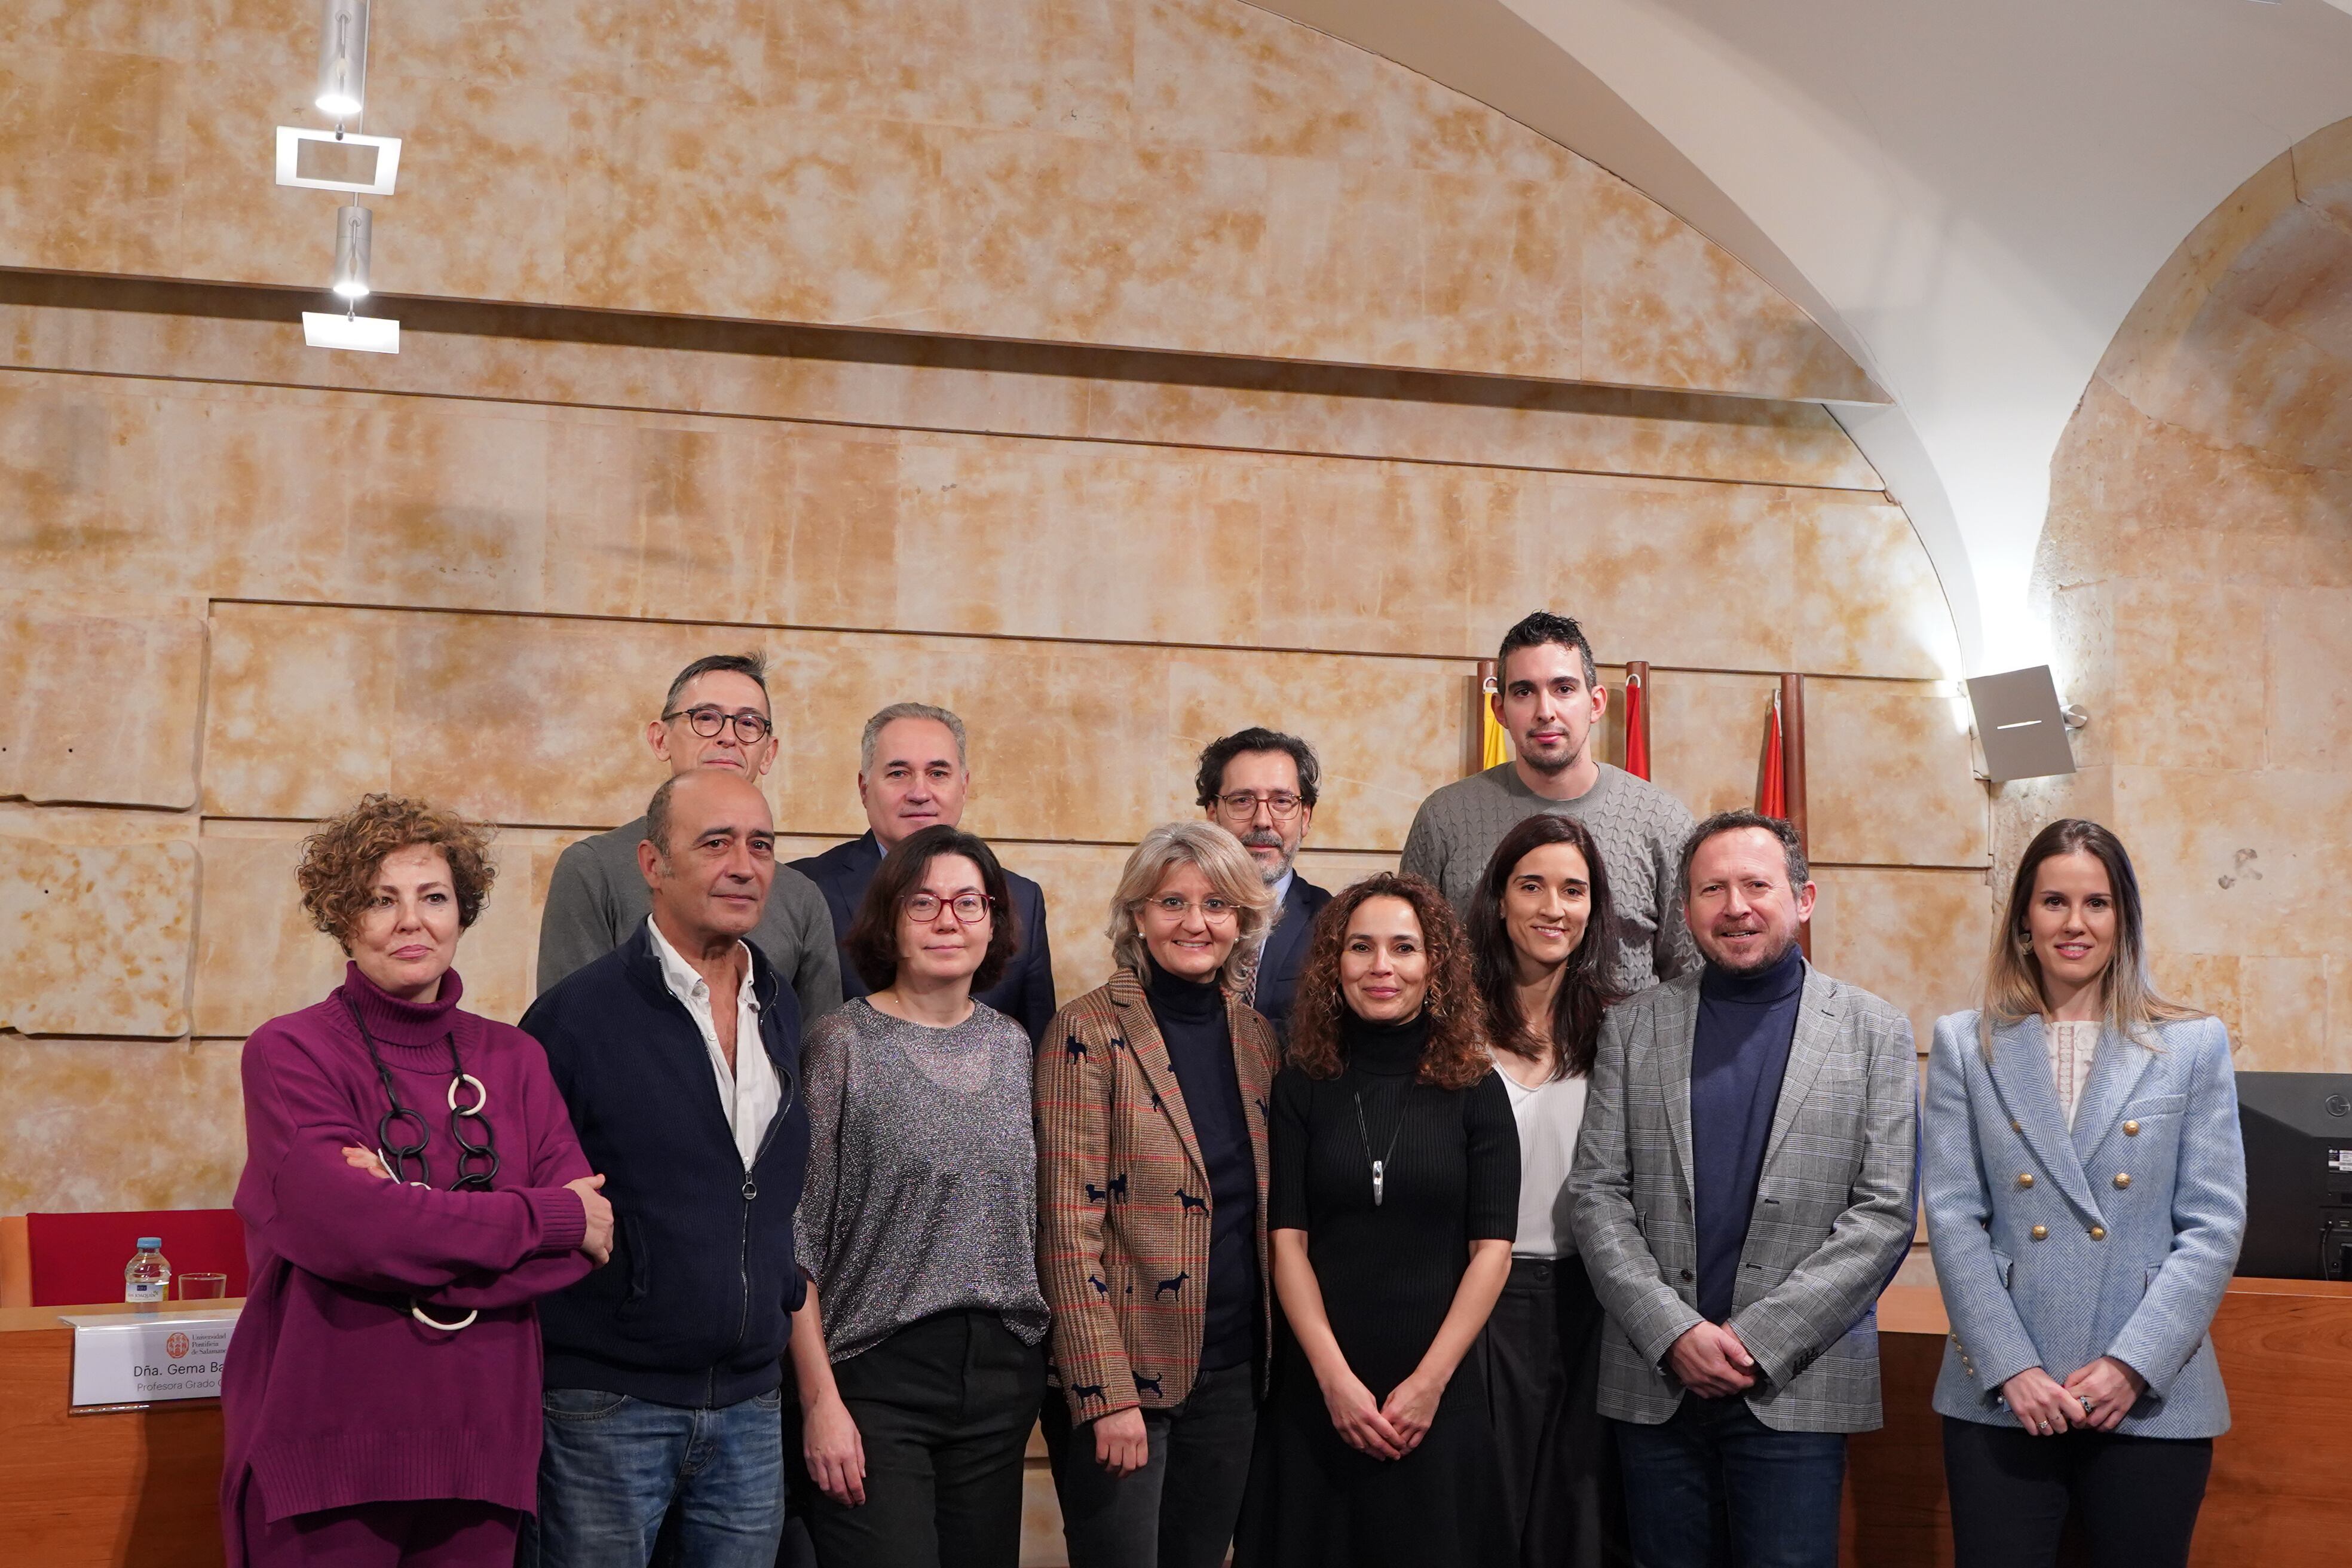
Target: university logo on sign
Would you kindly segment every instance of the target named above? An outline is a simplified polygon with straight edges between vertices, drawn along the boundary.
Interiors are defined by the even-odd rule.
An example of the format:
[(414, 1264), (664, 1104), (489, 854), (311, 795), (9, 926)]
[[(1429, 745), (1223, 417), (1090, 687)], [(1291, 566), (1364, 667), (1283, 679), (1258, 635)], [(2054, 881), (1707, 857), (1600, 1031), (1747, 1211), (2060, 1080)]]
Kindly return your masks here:
[(169, 1334), (165, 1342), (166, 1355), (174, 1360), (184, 1359), (187, 1356), (191, 1348), (191, 1342), (187, 1333), (175, 1331)]

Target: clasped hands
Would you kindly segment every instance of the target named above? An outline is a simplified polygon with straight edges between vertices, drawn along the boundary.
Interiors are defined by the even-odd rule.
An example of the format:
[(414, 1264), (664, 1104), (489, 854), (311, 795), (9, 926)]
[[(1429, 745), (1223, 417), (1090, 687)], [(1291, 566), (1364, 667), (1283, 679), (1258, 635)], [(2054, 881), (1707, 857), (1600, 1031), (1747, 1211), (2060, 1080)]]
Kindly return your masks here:
[(2002, 1385), (2002, 1395), (2029, 1435), (2057, 1436), (2074, 1426), (2103, 1432), (2115, 1430), (2147, 1387), (2145, 1379), (2136, 1371), (2113, 1356), (2103, 1356), (2076, 1370), (2061, 1384), (2039, 1366), (2029, 1368), (2008, 1379)]
[(1335, 1431), (1350, 1447), (1380, 1459), (1400, 1459), (1413, 1451), (1424, 1439), (1432, 1425), (1446, 1380), (1420, 1368), (1396, 1385), (1384, 1401), (1375, 1400), (1367, 1386), (1350, 1372), (1341, 1367), (1321, 1387)]
[[(610, 1260), (614, 1232), (614, 1210), (600, 1190), (604, 1184), (605, 1177), (600, 1173), (570, 1181), (564, 1185), (580, 1196), (585, 1221), (583, 1238), (577, 1248), (599, 1268)], [(361, 1146), (342, 1146), (341, 1153), (348, 1165), (387, 1181), (394, 1179), (376, 1152)]]
[(1755, 1386), (1759, 1377), (1757, 1363), (1733, 1328), (1702, 1321), (1681, 1335), (1667, 1351), (1666, 1368), (1685, 1387), (1707, 1398), (1735, 1397)]

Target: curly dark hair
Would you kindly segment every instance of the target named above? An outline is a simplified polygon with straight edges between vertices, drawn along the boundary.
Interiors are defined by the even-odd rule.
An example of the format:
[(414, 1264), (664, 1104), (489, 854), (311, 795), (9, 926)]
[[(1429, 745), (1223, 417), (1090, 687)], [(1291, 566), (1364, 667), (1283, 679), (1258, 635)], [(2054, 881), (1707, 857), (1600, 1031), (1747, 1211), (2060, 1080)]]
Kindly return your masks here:
[(981, 963), (971, 980), (974, 994), (998, 984), (1019, 945), (1019, 918), (1012, 904), (1006, 875), (988, 845), (978, 837), (941, 823), (911, 834), (887, 854), (870, 882), (841, 945), (858, 973), (872, 990), (887, 989), (894, 984), (899, 961), (898, 929), (902, 900), (919, 889), (930, 861), (941, 856), (961, 856), (971, 860), (982, 875), (982, 889), (990, 900), (991, 935)]
[(497, 873), (488, 853), (493, 829), (419, 800), (370, 793), (350, 810), (324, 823), (303, 841), (298, 880), (303, 906), (319, 930), (335, 938), (348, 954), (352, 937), (373, 894), (378, 870), (386, 855), (419, 844), (439, 848), (448, 864), (462, 930), (477, 921)]
[(1564, 965), (1548, 1030), (1557, 1053), (1552, 1078), (1582, 1077), (1591, 1072), (1604, 1010), (1621, 998), (1612, 984), (1610, 970), (1614, 916), (1606, 869), (1597, 840), (1580, 821), (1556, 814), (1540, 812), (1518, 824), (1499, 842), (1477, 884), (1467, 925), (1473, 957), (1474, 979), (1487, 1037), (1496, 1048), (1531, 1058), (1524, 1042), (1528, 1020), (1521, 1020), (1517, 1002), (1515, 953), (1500, 908), (1513, 871), (1528, 854), (1546, 844), (1566, 844), (1577, 848), (1587, 865), (1590, 910), (1583, 935)]
[(1337, 1078), (1345, 1066), (1339, 1034), (1348, 1009), (1339, 973), (1349, 920), (1365, 902), (1377, 898), (1397, 898), (1412, 907), (1422, 928), (1429, 959), (1428, 990), (1423, 1005), (1433, 1026), (1415, 1081), (1448, 1089), (1471, 1088), (1492, 1069), (1473, 986), (1467, 939), (1447, 900), (1436, 888), (1418, 877), (1382, 872), (1348, 888), (1334, 897), (1317, 918), (1297, 989), (1290, 1026), (1288, 1058), (1312, 1079)]

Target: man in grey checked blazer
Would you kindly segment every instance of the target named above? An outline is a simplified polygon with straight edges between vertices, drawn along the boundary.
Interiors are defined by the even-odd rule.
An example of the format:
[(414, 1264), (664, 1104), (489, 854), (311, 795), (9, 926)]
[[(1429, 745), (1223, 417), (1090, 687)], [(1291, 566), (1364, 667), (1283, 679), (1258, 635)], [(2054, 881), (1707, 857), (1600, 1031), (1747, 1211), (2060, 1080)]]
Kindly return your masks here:
[[(1913, 1237), (1917, 1078), (1908, 1020), (1883, 999), (1810, 968), (1796, 950), (1814, 894), (1796, 834), (1780, 820), (1738, 811), (1699, 824), (1682, 851), (1685, 914), (1706, 965), (1616, 1006), (1603, 1026), (1570, 1184), (1577, 1244), (1610, 1320), (1603, 1345), (1598, 1406), (1617, 1424), (1634, 1554), (1645, 1568), (1705, 1568), (1727, 1546), (1741, 1568), (1835, 1564), (1845, 1435), (1881, 1425), (1874, 1304)], [(1715, 1518), (1728, 1519), (1730, 1542), (1715, 1540)]]

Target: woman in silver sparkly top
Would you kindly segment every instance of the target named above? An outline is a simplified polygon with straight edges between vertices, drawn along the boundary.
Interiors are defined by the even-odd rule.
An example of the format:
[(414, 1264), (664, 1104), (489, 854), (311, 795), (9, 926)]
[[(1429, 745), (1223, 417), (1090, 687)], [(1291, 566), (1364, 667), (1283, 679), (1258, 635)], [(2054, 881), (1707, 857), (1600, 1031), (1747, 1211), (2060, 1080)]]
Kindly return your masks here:
[(803, 1415), (803, 1452), (818, 1495), (809, 1528), (824, 1568), (936, 1568), (941, 1560), (1015, 1568), (1020, 1547), (1024, 1449), (1043, 1397), (1047, 1309), (1035, 1277), (1036, 1188), (1029, 1037), (1020, 1025), (971, 997), (1001, 975), (1017, 941), (1004, 873), (984, 841), (940, 825), (907, 837), (878, 868), (844, 944), (872, 991), (813, 1026), (802, 1054), (813, 1149), (795, 1237), (812, 1286), (789, 1342)]

